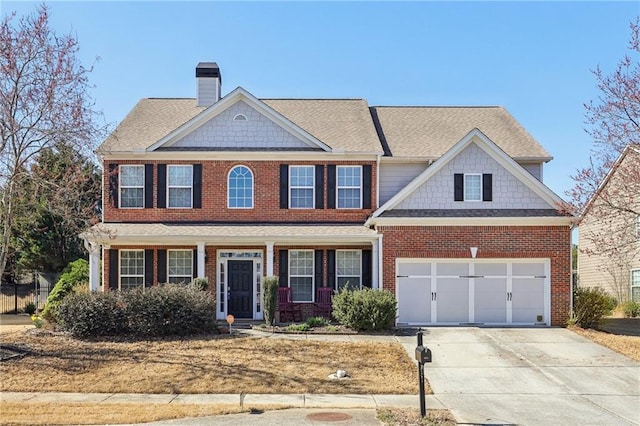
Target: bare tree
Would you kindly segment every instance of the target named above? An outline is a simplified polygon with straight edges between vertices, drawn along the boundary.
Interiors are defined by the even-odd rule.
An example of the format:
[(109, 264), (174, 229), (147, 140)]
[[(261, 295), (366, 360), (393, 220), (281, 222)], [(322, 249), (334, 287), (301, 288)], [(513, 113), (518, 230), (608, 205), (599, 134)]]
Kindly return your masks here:
[(594, 143), (589, 166), (580, 170), (572, 177), (576, 185), (567, 193), (571, 198), (572, 208), (582, 214), (580, 228), (581, 252), (600, 259), (598, 269), (610, 276), (609, 288), (613, 288), (621, 302), (628, 295), (629, 266), (633, 259), (640, 255), (637, 226), (640, 213), (640, 39), (639, 18), (630, 25), (631, 33), (628, 52), (618, 63), (612, 74), (605, 74), (599, 66), (593, 71), (600, 94), (597, 100), (585, 104), (587, 131)]
[(0, 25), (0, 228), (0, 277), (5, 269), (16, 211), (16, 200), (21, 196), (18, 186), (33, 160), (44, 149), (52, 146), (59, 141), (64, 141), (78, 151), (91, 155), (98, 137), (97, 117), (89, 90), (88, 74), (91, 70), (82, 66), (77, 57), (79, 48), (77, 40), (71, 35), (58, 36), (49, 26), (48, 8), (41, 4), (35, 13), (19, 18), (14, 13), (3, 19)]

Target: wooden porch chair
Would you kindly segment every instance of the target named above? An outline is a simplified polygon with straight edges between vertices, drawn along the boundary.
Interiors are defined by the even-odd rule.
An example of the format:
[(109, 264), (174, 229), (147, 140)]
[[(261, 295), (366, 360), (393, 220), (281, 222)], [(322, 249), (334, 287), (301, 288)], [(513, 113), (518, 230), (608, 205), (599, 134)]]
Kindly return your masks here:
[(300, 305), (293, 303), (292, 298), (292, 291), (290, 287), (278, 287), (278, 309), (280, 316), (280, 322), (290, 322), (301, 321), (302, 317), (302, 313)]
[(332, 304), (333, 288), (329, 287), (318, 287), (316, 297), (316, 302), (314, 303), (313, 314), (315, 316), (321, 316), (330, 319), (332, 310)]

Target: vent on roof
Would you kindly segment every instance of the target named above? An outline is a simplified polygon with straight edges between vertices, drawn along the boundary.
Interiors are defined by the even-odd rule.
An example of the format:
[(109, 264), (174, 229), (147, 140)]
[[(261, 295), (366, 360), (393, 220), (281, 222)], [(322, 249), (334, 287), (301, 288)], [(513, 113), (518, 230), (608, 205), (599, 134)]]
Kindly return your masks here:
[(246, 121), (248, 120), (246, 116), (243, 114), (238, 114), (233, 117), (233, 121)]
[(197, 92), (197, 106), (210, 106), (217, 102), (221, 97), (221, 72), (216, 62), (200, 62), (196, 68)]

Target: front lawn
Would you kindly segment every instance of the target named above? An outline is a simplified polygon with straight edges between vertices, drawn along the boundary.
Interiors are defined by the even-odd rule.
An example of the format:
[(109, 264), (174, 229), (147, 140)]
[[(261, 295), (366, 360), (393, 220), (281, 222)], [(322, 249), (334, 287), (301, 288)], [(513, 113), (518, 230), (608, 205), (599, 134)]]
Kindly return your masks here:
[[(2, 344), (23, 347), (29, 351), (26, 356), (3, 362), (0, 371), (0, 391), (16, 391), (126, 393), (266, 393), (397, 394), (417, 394), (417, 372), (414, 364), (400, 344), (373, 342), (322, 342), (236, 336), (202, 336), (190, 338), (158, 339), (152, 340), (86, 341), (73, 339), (65, 335), (31, 331), (15, 331), (1, 334)], [(338, 369), (346, 370), (351, 378), (343, 380), (328, 380), (327, 376)]]

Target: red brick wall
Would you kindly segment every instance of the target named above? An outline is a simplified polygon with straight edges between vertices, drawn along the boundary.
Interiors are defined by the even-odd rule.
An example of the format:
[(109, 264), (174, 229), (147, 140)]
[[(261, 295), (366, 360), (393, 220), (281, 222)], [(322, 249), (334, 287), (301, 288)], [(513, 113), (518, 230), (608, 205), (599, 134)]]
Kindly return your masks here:
[[(372, 166), (372, 209), (327, 209), (327, 170), (325, 166), (324, 181), (325, 194), (324, 199), (325, 209), (280, 209), (279, 198), (279, 168), (280, 164), (303, 165), (338, 164), (334, 162), (247, 161), (243, 162), (231, 161), (204, 161), (202, 175), (202, 209), (179, 209), (157, 208), (157, 164), (192, 164), (200, 162), (180, 161), (165, 162), (151, 161), (136, 161), (118, 160), (104, 162), (104, 209), (103, 216), (105, 222), (141, 222), (186, 221), (281, 222), (364, 222), (375, 208), (376, 192), (376, 172), (375, 161), (367, 162), (340, 162), (339, 165), (363, 165), (368, 164)], [(109, 166), (112, 162), (118, 164), (154, 164), (154, 209), (122, 209), (114, 208), (109, 199)], [(249, 167), (254, 175), (254, 209), (227, 209), (227, 179), (229, 171), (235, 166), (240, 164)]]
[(477, 258), (549, 258), (551, 269), (551, 326), (564, 326), (568, 316), (570, 305), (570, 248), (571, 236), (569, 227), (557, 226), (463, 226), (459, 227), (447, 226), (424, 227), (406, 226), (382, 226), (377, 229), (383, 234), (383, 288), (395, 293), (396, 277), (395, 264), (396, 258), (456, 258), (467, 259), (471, 258), (470, 247), (478, 247)]

